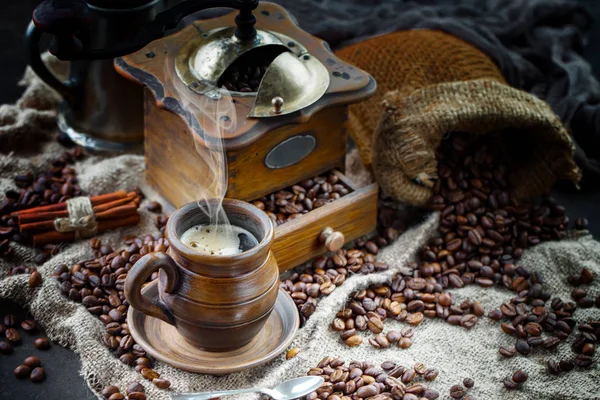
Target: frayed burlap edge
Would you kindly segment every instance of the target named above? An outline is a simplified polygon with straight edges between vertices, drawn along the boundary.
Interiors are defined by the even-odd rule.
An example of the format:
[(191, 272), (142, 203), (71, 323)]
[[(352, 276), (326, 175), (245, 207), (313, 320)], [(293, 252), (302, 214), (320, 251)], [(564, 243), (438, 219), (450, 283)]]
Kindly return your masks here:
[[(384, 100), (385, 111), (374, 135), (373, 152), (373, 170), (378, 182), (386, 192), (396, 199), (414, 205), (423, 206), (431, 196), (437, 177), (436, 149), (447, 134), (454, 132), (466, 132), (480, 135), (504, 131), (502, 138), (517, 131), (536, 143), (532, 155), (521, 161), (520, 166), (511, 170), (511, 180), (514, 186), (514, 195), (520, 200), (540, 195), (548, 191), (555, 182), (562, 180), (579, 181), (582, 174), (573, 161), (574, 145), (567, 131), (548, 105), (532, 95), (493, 80), (481, 79), (473, 81), (445, 83), (426, 87), (415, 91), (408, 96), (403, 97), (394, 91), (386, 94)], [(511, 145), (518, 145), (525, 137), (511, 138)]]

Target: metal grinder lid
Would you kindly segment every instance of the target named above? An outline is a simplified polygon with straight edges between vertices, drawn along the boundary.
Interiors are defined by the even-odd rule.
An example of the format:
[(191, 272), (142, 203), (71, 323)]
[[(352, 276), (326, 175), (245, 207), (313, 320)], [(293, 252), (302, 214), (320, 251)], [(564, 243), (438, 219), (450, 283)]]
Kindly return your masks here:
[(293, 39), (283, 34), (265, 30), (257, 30), (257, 34), (253, 41), (241, 41), (234, 35), (235, 27), (225, 27), (206, 32), (183, 46), (176, 57), (175, 66), (178, 77), (194, 92), (216, 99), (220, 98), (225, 91), (218, 86), (220, 78), (231, 65), (242, 55), (251, 56), (254, 50), (267, 46), (279, 47), (282, 51), (269, 65), (261, 81), (257, 92), (229, 92), (232, 96), (247, 97), (255, 97), (254, 105), (248, 116), (259, 118), (272, 117), (290, 114), (313, 104), (325, 94), (330, 84), (330, 77), (327, 69), (317, 58), (310, 55), (306, 48)]

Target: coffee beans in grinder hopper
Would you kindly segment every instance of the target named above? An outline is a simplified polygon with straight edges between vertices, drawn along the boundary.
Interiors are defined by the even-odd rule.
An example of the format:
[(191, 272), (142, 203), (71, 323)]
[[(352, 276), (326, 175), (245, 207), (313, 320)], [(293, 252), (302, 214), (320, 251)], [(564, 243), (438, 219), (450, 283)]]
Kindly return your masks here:
[(235, 91), (245, 93), (257, 92), (261, 81), (266, 71), (271, 63), (282, 51), (269, 45), (246, 53), (236, 59), (234, 63), (230, 66), (227, 69), (219, 79), (218, 83), (219, 87), (223, 87), (230, 91)]

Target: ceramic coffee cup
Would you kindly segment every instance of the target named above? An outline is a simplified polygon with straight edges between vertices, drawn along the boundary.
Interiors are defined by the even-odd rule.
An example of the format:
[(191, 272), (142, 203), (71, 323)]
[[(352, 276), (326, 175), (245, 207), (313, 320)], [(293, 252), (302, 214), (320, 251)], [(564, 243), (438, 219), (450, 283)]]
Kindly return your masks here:
[[(180, 236), (191, 227), (201, 224), (209, 224), (209, 220), (196, 202), (186, 204), (175, 212), (168, 220), (166, 232), (170, 245), (168, 252), (147, 254), (138, 261), (129, 272), (125, 284), (125, 295), (131, 306), (146, 315), (160, 319), (175, 326), (180, 334), (192, 345), (211, 351), (221, 351), (239, 348), (250, 342), (259, 332), (273, 310), (279, 289), (279, 275), (276, 260), (270, 250), (274, 239), (274, 227), (266, 214), (249, 203), (231, 199), (224, 199), (222, 205), (230, 223), (245, 229), (254, 235), (259, 243), (255, 247), (236, 255), (211, 255), (198, 252), (181, 242)], [(142, 295), (141, 290), (148, 277), (159, 269), (159, 298), (151, 299)]]

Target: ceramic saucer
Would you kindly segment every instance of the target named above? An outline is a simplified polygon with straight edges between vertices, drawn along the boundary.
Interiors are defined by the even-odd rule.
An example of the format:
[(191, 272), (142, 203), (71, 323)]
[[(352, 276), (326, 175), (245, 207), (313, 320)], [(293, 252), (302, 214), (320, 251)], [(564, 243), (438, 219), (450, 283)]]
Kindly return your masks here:
[[(280, 289), (274, 309), (260, 333), (247, 345), (239, 349), (221, 352), (212, 352), (191, 346), (177, 331), (175, 327), (153, 317), (146, 316), (132, 307), (129, 308), (127, 320), (131, 334), (138, 344), (142, 346), (146, 352), (155, 358), (180, 369), (192, 372), (219, 375), (242, 371), (268, 362), (286, 350), (299, 328), (299, 320), (297, 308), (290, 296), (284, 291)], [(156, 281), (143, 288), (143, 294), (152, 298), (158, 298), (158, 286)]]

